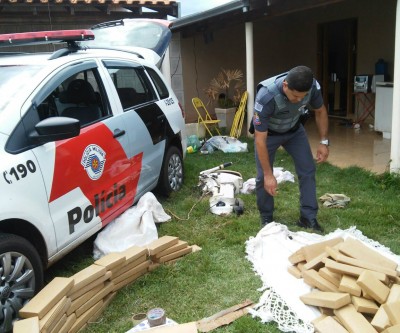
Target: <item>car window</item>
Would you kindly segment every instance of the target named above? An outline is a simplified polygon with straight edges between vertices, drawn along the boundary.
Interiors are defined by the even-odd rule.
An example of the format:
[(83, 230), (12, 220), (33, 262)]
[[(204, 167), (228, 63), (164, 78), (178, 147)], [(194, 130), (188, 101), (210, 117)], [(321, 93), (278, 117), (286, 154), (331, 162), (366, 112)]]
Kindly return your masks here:
[(0, 113), (10, 102), (10, 96), (17, 96), (19, 91), (25, 91), (30, 89), (31, 79), (33, 77), (43, 68), (43, 66), (27, 65), (7, 65), (3, 66), (0, 66)]
[(160, 77), (156, 72), (156, 71), (151, 68), (146, 67), (146, 70), (152, 79), (156, 88), (157, 91), (160, 97), (160, 99), (164, 99), (168, 97), (169, 97), (169, 93), (168, 89), (161, 78)]
[(56, 89), (51, 92), (37, 107), (40, 120), (50, 117), (57, 116), (68, 117), (78, 119), (82, 127), (97, 121), (103, 118), (108, 114), (107, 109), (107, 104), (99, 82), (96, 70), (86, 70), (77, 73), (69, 77), (59, 84)]
[(128, 65), (118, 64), (111, 62), (105, 62), (105, 65), (111, 77), (119, 96), (123, 109), (127, 110), (139, 105), (150, 102), (155, 101), (155, 95), (150, 82), (143, 69), (144, 68), (138, 66), (134, 67)]

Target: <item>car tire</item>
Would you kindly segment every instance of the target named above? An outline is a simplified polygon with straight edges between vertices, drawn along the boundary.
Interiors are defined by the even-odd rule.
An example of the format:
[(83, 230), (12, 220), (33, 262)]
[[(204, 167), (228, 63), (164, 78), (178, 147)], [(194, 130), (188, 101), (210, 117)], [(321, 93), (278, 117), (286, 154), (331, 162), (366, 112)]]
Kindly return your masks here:
[(38, 253), (31, 243), (19, 236), (11, 234), (0, 233), (0, 299), (0, 333), (11, 332), (13, 323), (18, 318), (19, 310), (43, 287), (43, 266)]
[(163, 195), (168, 196), (172, 192), (180, 190), (183, 184), (184, 174), (184, 170), (182, 154), (178, 148), (174, 146), (170, 146), (165, 154), (161, 170), (160, 176), (157, 188), (159, 192)]

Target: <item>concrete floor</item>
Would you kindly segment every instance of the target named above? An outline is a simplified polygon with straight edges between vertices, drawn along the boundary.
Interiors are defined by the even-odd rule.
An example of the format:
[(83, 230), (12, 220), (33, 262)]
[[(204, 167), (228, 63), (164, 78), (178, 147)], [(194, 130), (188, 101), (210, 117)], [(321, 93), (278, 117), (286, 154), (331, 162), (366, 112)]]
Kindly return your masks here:
[[(391, 145), (391, 140), (382, 138), (382, 133), (376, 131), (367, 124), (361, 124), (360, 129), (353, 129), (351, 125), (340, 119), (331, 118), (329, 131), (330, 147), (330, 154), (328, 160), (331, 164), (341, 167), (358, 166), (376, 173), (382, 173), (389, 170), (390, 153)], [(319, 142), (319, 138), (314, 119), (310, 119), (305, 125), (314, 155)]]

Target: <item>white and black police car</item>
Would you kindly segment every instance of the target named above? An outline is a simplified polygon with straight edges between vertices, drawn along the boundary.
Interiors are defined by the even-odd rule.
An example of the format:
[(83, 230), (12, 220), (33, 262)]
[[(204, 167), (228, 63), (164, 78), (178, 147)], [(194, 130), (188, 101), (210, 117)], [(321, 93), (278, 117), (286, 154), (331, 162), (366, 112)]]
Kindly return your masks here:
[[(20, 308), (30, 300), (42, 287), (44, 270), (129, 208), (146, 192), (157, 189), (166, 194), (181, 189), (184, 177), (183, 160), (186, 150), (184, 114), (174, 93), (164, 79), (158, 67), (170, 38), (169, 22), (145, 20), (129, 28), (131, 38), (142, 41), (147, 49), (120, 46), (130, 42), (112, 30), (129, 27), (130, 23), (121, 21), (103, 24), (88, 30), (71, 30), (21, 33), (0, 35), (0, 46), (62, 42), (67, 46), (50, 53), (30, 53), (0, 52), (0, 262), (0, 332), (9, 332)], [(103, 38), (107, 45), (92, 44), (100, 35), (111, 32), (112, 37)], [(111, 38), (119, 38), (119, 45), (113, 45)], [(151, 39), (148, 35), (156, 36), (158, 40)]]

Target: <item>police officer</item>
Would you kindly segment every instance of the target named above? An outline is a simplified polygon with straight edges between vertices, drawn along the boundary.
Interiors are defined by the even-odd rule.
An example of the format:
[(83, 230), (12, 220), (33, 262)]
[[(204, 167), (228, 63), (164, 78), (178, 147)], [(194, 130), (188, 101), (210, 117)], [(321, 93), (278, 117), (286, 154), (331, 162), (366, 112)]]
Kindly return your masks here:
[(290, 154), (294, 162), (299, 182), (300, 198), (300, 219), (296, 222), (299, 226), (313, 229), (317, 231), (323, 231), (317, 220), (318, 204), (316, 196), (316, 184), (315, 177), (316, 167), (306, 133), (301, 120), (308, 112), (308, 106), (315, 111), (315, 118), (320, 138), (320, 143), (317, 150), (316, 157), (317, 163), (326, 161), (329, 153), (328, 128), (328, 114), (324, 105), (319, 83), (314, 78), (311, 69), (305, 66), (297, 66), (290, 71), (265, 80), (258, 85), (254, 109), (253, 121), (255, 140), (255, 156), (257, 169), (256, 188), (257, 205), (260, 213), (262, 227), (273, 221), (274, 203), (274, 197), (277, 193), (277, 181), (273, 174), (273, 164), (277, 149), (281, 146)]

